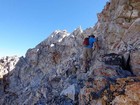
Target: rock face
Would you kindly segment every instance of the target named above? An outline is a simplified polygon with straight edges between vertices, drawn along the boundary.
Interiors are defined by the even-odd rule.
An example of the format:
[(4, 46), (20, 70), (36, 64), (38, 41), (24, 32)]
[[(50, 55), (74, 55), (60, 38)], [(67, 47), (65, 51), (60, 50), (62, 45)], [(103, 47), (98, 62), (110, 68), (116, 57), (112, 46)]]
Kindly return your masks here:
[[(140, 77), (140, 61), (139, 63), (140, 55), (140, 0), (112, 0), (107, 3), (102, 12), (98, 14), (98, 22), (94, 27), (83, 30), (80, 28), (78, 28), (71, 33), (68, 33), (65, 29), (64, 31), (58, 30), (54, 31), (49, 37), (40, 43), (34, 48), (28, 50), (25, 57), (20, 57), (18, 62), (14, 64), (12, 68), (8, 69), (8, 74), (1, 78), (0, 89), (0, 101), (1, 105), (139, 105), (140, 103)], [(83, 47), (82, 43), (84, 38), (91, 34), (94, 34), (98, 39), (98, 43), (100, 47), (100, 50), (94, 50), (90, 67), (86, 73), (83, 72)], [(4, 67), (0, 70), (4, 73)], [(10, 65), (5, 67), (11, 67)]]
[(14, 69), (19, 59), (20, 58), (16, 56), (12, 56), (10, 57), (7, 56), (0, 59), (0, 95), (3, 94), (4, 90), (4, 89), (7, 84), (5, 81), (6, 81), (6, 74), (8, 76), (10, 72)]
[(15, 68), (15, 66), (19, 59), (17, 56), (13, 56), (9, 57), (7, 56), (0, 59), (0, 78), (3, 78), (4, 75), (8, 73)]

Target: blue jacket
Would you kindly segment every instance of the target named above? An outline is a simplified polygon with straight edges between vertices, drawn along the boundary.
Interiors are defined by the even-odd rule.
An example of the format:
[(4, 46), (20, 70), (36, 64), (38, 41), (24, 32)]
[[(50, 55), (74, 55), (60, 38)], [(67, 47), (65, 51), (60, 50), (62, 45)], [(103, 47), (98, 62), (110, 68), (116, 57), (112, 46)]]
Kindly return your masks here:
[(92, 37), (90, 37), (89, 40), (89, 45), (85, 47), (88, 48), (92, 48), (93, 47), (93, 43), (96, 42), (96, 39)]

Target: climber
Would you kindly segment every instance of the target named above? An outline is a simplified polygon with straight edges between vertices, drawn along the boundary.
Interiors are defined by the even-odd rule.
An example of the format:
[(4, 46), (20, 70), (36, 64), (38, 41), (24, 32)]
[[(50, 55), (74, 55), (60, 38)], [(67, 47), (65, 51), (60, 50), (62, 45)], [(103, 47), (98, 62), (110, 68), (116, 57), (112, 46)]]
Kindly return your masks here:
[[(90, 35), (88, 38), (88, 45), (84, 45), (83, 57), (83, 62), (84, 72), (88, 72), (87, 71), (89, 68), (90, 62), (91, 64), (92, 54), (93, 50), (95, 50), (95, 47), (98, 52), (99, 48), (97, 41), (97, 37), (96, 39), (94, 35)], [(82, 43), (84, 44), (84, 42)], [(95, 45), (95, 46), (94, 47), (94, 45)]]

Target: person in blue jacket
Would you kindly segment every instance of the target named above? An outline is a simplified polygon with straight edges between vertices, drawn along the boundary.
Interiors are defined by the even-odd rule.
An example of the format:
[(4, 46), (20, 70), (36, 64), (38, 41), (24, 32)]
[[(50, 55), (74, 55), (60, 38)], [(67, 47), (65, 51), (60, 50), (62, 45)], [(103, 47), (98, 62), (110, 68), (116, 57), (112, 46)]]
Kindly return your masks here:
[(97, 40), (94, 35), (90, 35), (89, 38), (88, 42), (89, 41), (88, 43), (90, 43), (86, 46), (84, 46), (84, 50), (83, 55), (84, 57), (83, 62), (84, 60), (83, 64), (84, 62), (84, 67), (85, 71), (83, 72), (87, 72), (87, 69), (89, 69), (89, 66), (91, 62), (92, 55), (93, 49), (94, 51), (94, 46), (96, 46), (97, 50), (99, 50), (99, 46), (98, 45)]

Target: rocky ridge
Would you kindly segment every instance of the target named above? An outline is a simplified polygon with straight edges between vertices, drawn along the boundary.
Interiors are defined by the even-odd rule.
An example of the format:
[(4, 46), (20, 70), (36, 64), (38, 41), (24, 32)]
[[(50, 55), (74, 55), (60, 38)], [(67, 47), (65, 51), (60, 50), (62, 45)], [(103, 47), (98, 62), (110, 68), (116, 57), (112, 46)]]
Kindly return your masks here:
[[(139, 89), (140, 85), (140, 77), (139, 79), (140, 71), (140, 61), (139, 63), (140, 55), (140, 0), (112, 0), (107, 3), (102, 12), (98, 14), (98, 20), (97, 24), (93, 27), (83, 30), (79, 27), (71, 33), (69, 33), (65, 30), (57, 30), (52, 33), (49, 37), (40, 43), (34, 48), (28, 50), (25, 57), (20, 57), (17, 63), (14, 64), (15, 68), (2, 78), (0, 86), (1, 90), (0, 95), (0, 101), (2, 105), (140, 105), (140, 93)], [(86, 37), (91, 34), (95, 34), (98, 39), (98, 43), (100, 47), (100, 51), (94, 50), (91, 64), (89, 69), (87, 73), (83, 73), (83, 54), (82, 56), (83, 47), (82, 42), (84, 37)], [(2, 67), (1, 71), (6, 68)]]

